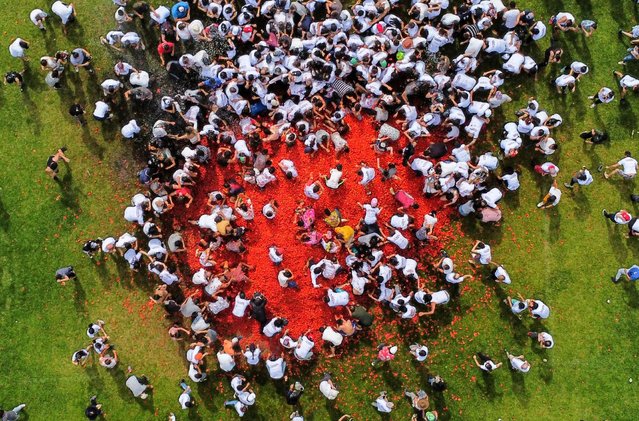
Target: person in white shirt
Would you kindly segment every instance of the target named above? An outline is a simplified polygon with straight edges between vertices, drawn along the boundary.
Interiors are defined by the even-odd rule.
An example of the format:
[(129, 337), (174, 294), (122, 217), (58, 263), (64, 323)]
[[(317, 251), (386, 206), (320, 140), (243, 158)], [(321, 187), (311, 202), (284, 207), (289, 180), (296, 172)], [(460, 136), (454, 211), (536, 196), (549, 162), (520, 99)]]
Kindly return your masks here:
[(635, 92), (639, 89), (639, 79), (627, 74), (625, 75), (618, 71), (614, 72), (615, 77), (619, 79), (619, 84), (621, 88), (620, 99), (621, 97), (621, 103), (624, 104), (626, 103), (625, 97), (629, 89)]
[(76, 11), (73, 3), (67, 4), (59, 0), (55, 1), (51, 7), (53, 13), (57, 15), (61, 19), (63, 26), (63, 30), (64, 34), (67, 34), (67, 24), (73, 20), (76, 15)]
[(531, 366), (529, 362), (525, 359), (524, 355), (515, 356), (507, 351), (506, 352), (507, 357), (511, 364), (512, 369), (518, 371), (522, 373), (526, 373), (530, 371)]
[(362, 162), (360, 164), (360, 168), (357, 172), (357, 175), (361, 177), (359, 184), (363, 186), (367, 194), (369, 195), (371, 194), (369, 185), (375, 177), (375, 168), (368, 166), (366, 163)]
[(275, 380), (284, 379), (286, 380), (286, 369), (287, 365), (282, 356), (278, 356), (272, 353), (266, 361), (266, 366), (270, 377)]
[(270, 338), (281, 332), (283, 328), (287, 324), (287, 320), (279, 317), (275, 317), (266, 324), (262, 330), (262, 332), (265, 336)]
[(21, 59), (26, 61), (27, 59), (26, 54), (26, 50), (29, 49), (29, 43), (21, 38), (16, 38), (10, 43), (9, 47), (9, 51), (12, 57)]
[(414, 356), (417, 362), (422, 362), (426, 360), (428, 356), (429, 352), (428, 347), (424, 345), (417, 344), (413, 344), (409, 346), (410, 352), (410, 354)]
[(240, 292), (235, 298), (233, 310), (232, 312), (233, 316), (241, 318), (245, 316), (246, 310), (250, 303), (250, 299), (246, 299), (244, 292)]
[(487, 244), (480, 241), (476, 241), (472, 249), (471, 250), (471, 254), (472, 260), (468, 260), (473, 266), (478, 263), (482, 265), (489, 265), (491, 261), (492, 257), (491, 252), (491, 247)]
[(183, 380), (180, 384), (183, 390), (178, 399), (178, 401), (180, 404), (182, 409), (188, 409), (194, 406), (196, 404), (195, 403), (191, 396), (191, 389)]
[(529, 309), (532, 317), (536, 319), (547, 319), (550, 315), (550, 308), (544, 303), (540, 300), (528, 300), (529, 304)]
[(576, 78), (569, 74), (562, 74), (555, 79), (555, 84), (558, 93), (564, 94), (568, 89), (573, 93), (576, 89)]
[(599, 104), (606, 104), (612, 102), (614, 99), (614, 92), (610, 88), (606, 87), (602, 87), (597, 93), (596, 95), (591, 96), (587, 97), (594, 102), (589, 107), (593, 108)]
[(99, 121), (103, 121), (112, 117), (110, 113), (111, 109), (109, 105), (106, 103), (102, 101), (97, 101), (95, 104), (95, 109), (93, 113), (93, 116), (95, 120)]
[(635, 177), (639, 168), (637, 160), (633, 158), (630, 151), (626, 151), (624, 158), (620, 160), (615, 164), (609, 166), (605, 166), (606, 170), (610, 169), (614, 170), (610, 172), (605, 171), (603, 176), (607, 179), (613, 175), (617, 174), (621, 176), (625, 179), (631, 179)]
[(243, 355), (244, 355), (246, 359), (249, 366), (255, 366), (259, 364), (260, 360), (261, 353), (261, 349), (257, 346), (254, 344), (250, 344), (252, 345), (247, 346), (245, 351)]
[(579, 186), (586, 186), (591, 184), (594, 180), (590, 171), (584, 165), (580, 170), (574, 173), (569, 183), (564, 183), (564, 186), (570, 189), (574, 189), (576, 183), (578, 187)]
[(40, 9), (35, 9), (31, 11), (30, 15), (30, 19), (34, 25), (40, 29), (40, 30), (45, 31), (46, 29), (44, 25), (45, 21), (48, 16), (48, 14), (42, 10)]
[(293, 161), (286, 159), (282, 159), (278, 164), (280, 169), (284, 172), (287, 179), (293, 179), (298, 177), (298, 172)]
[(561, 199), (562, 193), (558, 186), (556, 178), (552, 184), (547, 195), (543, 198), (541, 202), (537, 204), (537, 207), (541, 209), (545, 209), (557, 206)]
[(330, 170), (329, 177), (323, 176), (326, 186), (331, 189), (338, 189), (345, 181), (345, 179), (342, 179), (343, 172), (343, 168), (341, 164), (337, 164), (336, 167)]
[(322, 326), (319, 330), (322, 335), (322, 339), (329, 344), (331, 351), (330, 357), (334, 357), (336, 349), (339, 346), (343, 343), (344, 336), (329, 326)]
[(518, 172), (511, 168), (510, 171), (506, 172), (500, 177), (497, 179), (501, 180), (509, 191), (515, 191), (519, 189), (520, 185), (519, 176)]
[(319, 385), (319, 389), (322, 394), (329, 400), (335, 400), (339, 394), (339, 391), (332, 381), (331, 375), (328, 373), (326, 373), (321, 381)]
[(315, 344), (309, 334), (310, 328), (301, 336), (299, 338), (296, 342), (295, 348), (293, 353), (296, 358), (303, 361), (306, 361), (311, 359), (313, 355), (312, 349), (314, 348)]
[(220, 369), (225, 372), (229, 372), (233, 370), (236, 364), (233, 357), (222, 349), (217, 353), (217, 357)]
[(372, 404), (379, 412), (384, 413), (390, 413), (394, 407), (394, 404), (388, 400), (388, 398), (386, 394), (386, 392), (381, 392), (379, 396), (377, 398)]
[(137, 120), (131, 119), (126, 125), (122, 127), (121, 132), (122, 136), (126, 139), (132, 139), (136, 137), (140, 133), (141, 129), (136, 121)]
[(512, 283), (511, 279), (509, 275), (503, 266), (494, 262), (491, 262), (491, 265), (495, 266), (495, 270), (492, 273), (494, 278), (496, 282), (500, 282), (506, 284), (510, 284)]
[(333, 289), (327, 289), (327, 294), (324, 298), (324, 302), (328, 304), (329, 307), (333, 307), (344, 306), (348, 305), (350, 300), (348, 292), (338, 288)]
[(377, 221), (377, 215), (381, 214), (382, 208), (378, 207), (378, 198), (373, 198), (370, 203), (371, 204), (366, 204), (362, 205), (359, 201), (358, 204), (365, 212), (364, 223), (368, 225), (374, 225)]
[(541, 347), (545, 349), (550, 349), (554, 347), (554, 340), (552, 336), (547, 332), (534, 332), (530, 331), (527, 335), (538, 342)]

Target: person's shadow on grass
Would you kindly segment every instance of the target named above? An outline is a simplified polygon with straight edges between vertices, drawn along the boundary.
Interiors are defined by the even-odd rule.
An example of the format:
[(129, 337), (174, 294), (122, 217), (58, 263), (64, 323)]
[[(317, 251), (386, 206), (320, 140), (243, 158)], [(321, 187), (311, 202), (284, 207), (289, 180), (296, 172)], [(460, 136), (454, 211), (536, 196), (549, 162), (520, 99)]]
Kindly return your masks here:
[(79, 279), (76, 278), (73, 282), (74, 288), (74, 304), (77, 313), (87, 314), (86, 298), (86, 294)]
[(486, 398), (491, 401), (494, 400), (497, 395), (495, 384), (495, 379), (493, 375), (482, 370), (482, 382), (477, 382), (476, 385), (479, 390), (483, 393)]

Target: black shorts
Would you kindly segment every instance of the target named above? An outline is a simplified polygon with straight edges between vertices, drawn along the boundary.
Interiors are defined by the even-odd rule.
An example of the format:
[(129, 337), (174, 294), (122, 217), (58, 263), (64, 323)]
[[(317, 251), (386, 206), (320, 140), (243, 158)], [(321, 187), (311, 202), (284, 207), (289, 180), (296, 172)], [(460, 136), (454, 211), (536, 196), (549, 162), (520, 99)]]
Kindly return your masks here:
[(53, 160), (54, 156), (50, 156), (48, 159), (47, 164), (47, 168), (51, 169), (53, 172), (57, 172), (58, 170), (58, 164), (57, 162)]

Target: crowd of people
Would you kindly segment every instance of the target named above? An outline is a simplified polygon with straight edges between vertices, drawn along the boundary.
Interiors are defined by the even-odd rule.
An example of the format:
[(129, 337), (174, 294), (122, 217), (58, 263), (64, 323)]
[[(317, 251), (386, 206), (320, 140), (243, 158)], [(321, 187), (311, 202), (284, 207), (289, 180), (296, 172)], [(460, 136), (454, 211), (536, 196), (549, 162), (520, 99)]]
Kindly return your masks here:
[[(105, 80), (90, 114), (101, 124), (120, 124), (121, 137), (143, 143), (149, 156), (138, 177), (143, 189), (124, 211), (124, 220), (138, 226), (134, 232), (88, 240), (81, 250), (91, 259), (107, 254), (120, 255), (133, 271), (145, 270), (158, 283), (151, 299), (165, 309), (172, 322), (167, 334), (176, 341), (186, 341), (187, 378), (194, 384), (210, 378), (209, 362), (216, 359), (220, 372), (229, 374), (234, 396), (224, 403), (241, 417), (258, 401), (246, 370), (263, 365), (273, 381), (288, 382), (292, 367), (316, 358), (324, 343), (331, 358), (375, 322), (370, 305), (389, 307), (399, 320), (413, 320), (432, 315), (458, 293), (455, 285), (473, 279), (444, 251), (433, 261), (419, 253), (426, 247), (438, 248), (438, 212), (451, 212), (497, 226), (503, 217), (499, 204), (506, 193), (518, 191), (520, 172), (512, 162), (523, 147), (534, 144), (534, 172), (554, 180), (537, 208), (548, 209), (560, 204), (559, 168), (551, 159), (561, 145), (551, 134), (563, 121), (532, 98), (504, 126), (498, 141), (501, 154), (492, 153), (483, 133), (497, 109), (512, 100), (506, 89), (511, 78), (523, 74), (535, 79), (549, 67), (562, 74), (551, 77), (559, 93), (574, 92), (580, 78), (587, 77), (589, 66), (579, 60), (560, 68), (562, 31), (582, 31), (584, 37), (592, 36), (598, 24), (560, 11), (547, 23), (533, 12), (499, 0), (465, 1), (453, 6), (448, 0), (413, 1), (406, 15), (397, 0), (360, 1), (349, 8), (336, 1), (251, 0), (243, 4), (203, 0), (153, 7), (142, 1), (113, 0), (115, 23), (100, 41), (121, 56)], [(274, 280), (283, 290), (322, 289), (323, 305), (334, 311), (335, 322), (293, 337), (286, 314), (273, 314), (245, 258), (251, 247), (251, 232), (276, 219), (288, 222), (298, 244), (271, 244), (263, 253), (264, 261), (274, 266)], [(291, 183), (310, 171), (287, 155), (294, 149), (311, 159), (332, 155), (334, 164), (326, 174), (311, 173), (300, 189), (289, 194), (299, 201), (291, 215), (280, 212), (282, 199), (267, 195), (274, 184)], [(79, 47), (70, 51), (57, 51), (39, 59), (47, 85), (57, 90), (68, 67), (93, 73), (91, 52)], [(86, 330), (92, 342), (72, 355), (72, 362), (83, 367), (92, 351), (107, 370), (118, 365), (117, 353), (99, 320)], [(493, 261), (490, 244), (477, 240), (470, 253), (469, 265), (489, 271), (496, 282), (510, 285), (512, 281), (504, 266)], [(438, 410), (430, 409), (427, 388), (436, 394), (447, 388), (443, 378), (432, 375), (428, 386), (405, 394), (419, 419), (437, 420)], [(427, 344), (380, 344), (371, 365), (377, 370), (404, 351), (420, 362), (428, 361)], [(248, 324), (258, 323), (262, 338), (219, 337), (218, 318), (229, 313)], [(548, 319), (551, 310), (542, 300), (519, 297), (504, 300), (516, 318), (527, 310), (534, 319)], [(317, 206), (323, 194), (359, 190), (358, 213)], [(289, 269), (285, 256), (293, 246), (321, 250), (325, 257), (306, 261), (304, 274)], [(189, 244), (169, 219), (187, 212), (200, 235), (196, 244)], [(636, 176), (637, 161), (629, 153), (603, 175)], [(145, 376), (130, 375), (125, 383), (135, 397), (145, 399), (152, 388)], [(51, 8), (67, 30), (77, 14), (74, 5), (56, 1)], [(216, 172), (223, 181), (207, 194), (206, 205), (196, 202), (206, 171)], [(566, 179), (565, 189), (592, 184), (591, 171), (584, 166)], [(330, 372), (319, 383), (319, 391), (329, 400), (336, 399), (341, 390)], [(345, 159), (363, 146), (376, 154), (376, 161), (344, 165)], [(56, 181), (60, 162), (70, 162), (63, 147), (48, 160), (46, 172)], [(351, 138), (352, 124), (373, 124), (379, 135), (371, 139)], [(526, 374), (533, 366), (524, 356), (505, 352), (512, 369)], [(503, 365), (482, 353), (472, 356), (478, 368), (489, 373)], [(189, 384), (182, 378), (179, 402), (183, 410), (196, 405)], [(296, 406), (305, 389), (300, 381), (292, 381), (286, 393), (287, 403)], [(548, 35), (552, 41), (542, 60), (533, 58), (530, 46)], [(26, 59), (29, 43), (17, 37), (8, 48), (13, 57)], [(614, 100), (614, 92), (605, 86), (591, 97), (593, 107)], [(177, 261), (195, 251), (198, 263), (189, 274), (178, 269)], [(391, 412), (395, 406), (383, 391), (372, 404), (379, 412)], [(31, 13), (31, 21), (44, 32), (51, 17), (38, 8)], [(555, 346), (550, 332), (528, 332), (545, 350)], [(622, 99), (628, 89), (637, 90), (638, 80), (618, 72)], [(56, 280), (63, 285), (77, 276), (71, 265), (56, 272)], [(595, 129), (581, 134), (586, 142), (603, 143), (608, 135)], [(636, 225), (625, 210), (612, 214), (603, 214), (616, 223)], [(75, 102), (69, 112), (82, 125), (87, 124), (84, 106)], [(427, 288), (419, 271), (438, 273), (437, 287)], [(11, 71), (4, 81), (28, 87), (22, 72)], [(152, 55), (158, 63), (146, 68), (138, 57)], [(86, 416), (102, 412), (94, 397)], [(639, 29), (619, 34), (639, 39)], [(632, 48), (623, 63), (639, 58)], [(621, 268), (614, 281), (633, 273)], [(290, 419), (300, 421), (305, 418), (296, 410)], [(204, 210), (201, 214), (188, 213), (191, 207)], [(393, 202), (394, 210), (380, 205)]]

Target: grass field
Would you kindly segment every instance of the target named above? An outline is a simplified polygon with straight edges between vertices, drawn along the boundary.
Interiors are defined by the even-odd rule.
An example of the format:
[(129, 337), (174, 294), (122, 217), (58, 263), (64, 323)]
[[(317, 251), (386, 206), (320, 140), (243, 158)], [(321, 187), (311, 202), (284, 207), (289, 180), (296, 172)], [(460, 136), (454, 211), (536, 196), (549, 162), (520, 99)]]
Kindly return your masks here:
[[(113, 59), (99, 44), (98, 37), (113, 28), (113, 7), (109, 0), (76, 0), (80, 20), (65, 38), (58, 23), (49, 24), (45, 37), (28, 21), (29, 10), (51, 2), (26, 0), (13, 3), (0, 20), (4, 49), (0, 57), (0, 73), (21, 68), (22, 63), (10, 57), (6, 48), (11, 37), (19, 36), (32, 42), (26, 76), (28, 89), (23, 95), (12, 85), (0, 89), (0, 166), (3, 170), (0, 198), (0, 405), (7, 409), (25, 401), (29, 420), (81, 419), (89, 396), (97, 393), (110, 420), (164, 419), (171, 410), (181, 419), (227, 419), (236, 417), (221, 406), (230, 395), (227, 381), (213, 381), (196, 390), (197, 408), (184, 415), (177, 404), (178, 380), (185, 375), (183, 350), (169, 340), (162, 311), (146, 309), (152, 284), (143, 277), (134, 278), (113, 259), (97, 265), (79, 252), (84, 239), (126, 231), (121, 211), (135, 190), (135, 173), (139, 167), (132, 146), (114, 138), (115, 124), (103, 129), (93, 121), (85, 131), (73, 124), (66, 112), (72, 97), (90, 106), (99, 95), (97, 85), (110, 71)], [(368, 403), (384, 388), (397, 403), (404, 388), (423, 387), (426, 370), (445, 376), (450, 390), (431, 400), (444, 419), (493, 419), (632, 420), (639, 409), (637, 398), (637, 367), (639, 294), (633, 284), (613, 285), (608, 278), (621, 266), (627, 267), (639, 259), (639, 245), (601, 217), (601, 208), (637, 210), (628, 201), (635, 182), (607, 181), (598, 173), (594, 184), (576, 193), (565, 192), (558, 210), (540, 211), (534, 206), (547, 190), (549, 181), (530, 172), (530, 149), (517, 159), (524, 172), (520, 193), (505, 197), (505, 221), (499, 229), (478, 227), (471, 221), (461, 221), (466, 235), (450, 248), (467, 249), (471, 239), (480, 238), (494, 246), (494, 259), (506, 265), (514, 281), (510, 289), (477, 280), (432, 322), (425, 323), (423, 338), (433, 352), (426, 367), (416, 367), (404, 353), (386, 374), (382, 369), (372, 376), (368, 361), (374, 345), (364, 338), (346, 360), (321, 361), (320, 365), (333, 371), (343, 390), (335, 405), (327, 405), (317, 392), (318, 375), (314, 371), (301, 377), (309, 392), (301, 399), (306, 417), (316, 420), (337, 419), (341, 413), (357, 414), (356, 419), (376, 419), (380, 417)], [(594, 18), (600, 29), (588, 40), (581, 34), (562, 34), (565, 65), (577, 58), (592, 67), (573, 95), (557, 96), (547, 83), (560, 69), (547, 68), (535, 81), (522, 77), (508, 82), (515, 101), (503, 111), (507, 118), (532, 95), (538, 98), (543, 107), (564, 117), (564, 123), (555, 136), (562, 148), (552, 158), (562, 168), (561, 183), (584, 164), (592, 168), (618, 160), (625, 150), (638, 152), (632, 135), (637, 128), (638, 99), (630, 95), (627, 107), (616, 101), (590, 110), (587, 98), (604, 85), (618, 89), (612, 74), (628, 45), (617, 38), (616, 30), (634, 25), (638, 14), (632, 1), (521, 1), (545, 21), (555, 12), (569, 10), (579, 19)], [(57, 92), (47, 89), (36, 59), (47, 53), (83, 45), (95, 55), (97, 76), (68, 72), (66, 89)], [(118, 370), (107, 371), (93, 363), (83, 370), (70, 364), (71, 353), (88, 343), (84, 333), (87, 323), (104, 318), (122, 361)], [(552, 309), (552, 317), (543, 325), (556, 339), (556, 348), (546, 352), (533, 347), (525, 333), (541, 326), (513, 318), (500, 300), (517, 292), (544, 300)], [(472, 353), (481, 350), (503, 360), (503, 348), (526, 355), (534, 367), (526, 377), (503, 368), (487, 379), (472, 364)], [(258, 375), (258, 403), (245, 419), (287, 419), (290, 410), (276, 387)], [(124, 387), (126, 365), (148, 375), (155, 387), (152, 401), (136, 402)], [(63, 144), (69, 146), (70, 168), (62, 168), (63, 181), (60, 187), (46, 177), (43, 170), (47, 157)], [(597, 148), (584, 147), (577, 133), (595, 126), (610, 131), (611, 143)], [(52, 278), (56, 268), (73, 263), (81, 278), (62, 289)], [(410, 406), (403, 401), (388, 419), (409, 420)], [(412, 336), (412, 332), (385, 325), (391, 335)], [(541, 57), (548, 43), (546, 36), (534, 57)], [(630, 64), (627, 71), (639, 76), (637, 64)], [(478, 149), (497, 148), (487, 140)], [(498, 121), (490, 128), (499, 134)]]

